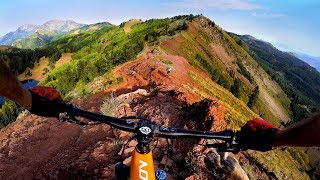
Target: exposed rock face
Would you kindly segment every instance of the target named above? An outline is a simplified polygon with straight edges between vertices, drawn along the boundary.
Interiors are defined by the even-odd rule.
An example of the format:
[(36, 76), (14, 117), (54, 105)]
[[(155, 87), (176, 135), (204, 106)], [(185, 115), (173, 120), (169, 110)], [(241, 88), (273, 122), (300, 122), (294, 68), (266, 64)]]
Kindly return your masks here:
[(222, 161), (223, 163), (225, 168), (224, 169), (227, 173), (227, 179), (245, 180), (249, 180), (248, 176), (242, 168), (237, 159), (234, 158), (230, 156), (228, 156)]
[(199, 129), (213, 131), (221, 131), (226, 129), (227, 125), (224, 119), (224, 108), (217, 100), (211, 99), (205, 99), (203, 100), (195, 103), (188, 107), (185, 111), (189, 113), (188, 116), (191, 120), (199, 122), (198, 126), (195, 128)]

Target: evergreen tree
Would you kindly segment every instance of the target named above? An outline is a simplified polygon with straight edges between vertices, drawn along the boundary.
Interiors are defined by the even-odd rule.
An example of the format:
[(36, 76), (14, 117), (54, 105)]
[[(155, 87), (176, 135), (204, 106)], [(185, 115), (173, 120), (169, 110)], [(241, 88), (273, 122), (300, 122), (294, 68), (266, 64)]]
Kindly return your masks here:
[(230, 91), (235, 97), (240, 98), (241, 94), (240, 93), (241, 81), (237, 78), (236, 78), (233, 85), (230, 90)]
[(249, 97), (249, 102), (248, 100), (247, 106), (250, 108), (252, 108), (256, 102), (256, 101), (258, 98), (259, 91), (259, 87), (257, 86), (256, 86), (253, 92)]

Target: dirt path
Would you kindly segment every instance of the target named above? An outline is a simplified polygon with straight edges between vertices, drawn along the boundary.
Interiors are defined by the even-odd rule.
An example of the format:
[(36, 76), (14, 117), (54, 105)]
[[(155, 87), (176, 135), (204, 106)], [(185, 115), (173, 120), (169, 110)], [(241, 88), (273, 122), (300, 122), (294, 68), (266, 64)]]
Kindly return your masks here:
[[(114, 166), (119, 160), (117, 142), (127, 137), (129, 133), (125, 133), (113, 129), (106, 125), (100, 124), (82, 127), (75, 124), (65, 123), (60, 123), (54, 118), (48, 118), (31, 115), (26, 115), (0, 131), (0, 179), (18, 179), (22, 177), (28, 179), (72, 179), (76, 178), (93, 179), (114, 179)], [(225, 128), (226, 124), (224, 120), (224, 108), (217, 101), (211, 100), (207, 100), (192, 106), (196, 109), (191, 115), (189, 114), (190, 102), (202, 100), (198, 95), (184, 91), (183, 85), (193, 83), (187, 72), (195, 70), (184, 58), (178, 56), (160, 55), (156, 55), (151, 53), (142, 57), (147, 57), (127, 63), (115, 69), (116, 76), (124, 76), (124, 82), (106, 91), (98, 93), (83, 99), (74, 100), (74, 103), (78, 104), (83, 109), (99, 113), (100, 109), (105, 98), (114, 90), (117, 96), (128, 93), (133, 103), (129, 105), (124, 104), (115, 110), (119, 116), (126, 115), (127, 112), (138, 113), (142, 113), (149, 119), (157, 122), (174, 126), (202, 129), (208, 130), (212, 129), (219, 130)], [(182, 141), (175, 148), (176, 151), (191, 150), (190, 141)], [(168, 76), (166, 71), (167, 65), (161, 62), (161, 58), (172, 62), (173, 72)], [(159, 149), (154, 155), (156, 160), (162, 157), (165, 146), (159, 143)], [(134, 95), (132, 92), (136, 89), (144, 89), (149, 92), (145, 95)], [(154, 86), (158, 89), (151, 93), (150, 88)], [(177, 164), (180, 173), (184, 170)], [(194, 123), (188, 123), (191, 119)], [(189, 172), (184, 172), (184, 176)]]

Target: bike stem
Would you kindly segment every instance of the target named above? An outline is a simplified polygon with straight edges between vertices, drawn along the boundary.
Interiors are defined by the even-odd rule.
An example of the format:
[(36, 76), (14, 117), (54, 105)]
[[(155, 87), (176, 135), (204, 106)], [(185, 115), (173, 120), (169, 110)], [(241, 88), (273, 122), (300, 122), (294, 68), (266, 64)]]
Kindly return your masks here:
[(146, 154), (150, 152), (150, 144), (153, 138), (154, 131), (152, 125), (149, 124), (151, 123), (142, 123), (141, 125), (137, 127), (137, 139), (138, 143), (136, 147), (137, 151), (142, 154)]

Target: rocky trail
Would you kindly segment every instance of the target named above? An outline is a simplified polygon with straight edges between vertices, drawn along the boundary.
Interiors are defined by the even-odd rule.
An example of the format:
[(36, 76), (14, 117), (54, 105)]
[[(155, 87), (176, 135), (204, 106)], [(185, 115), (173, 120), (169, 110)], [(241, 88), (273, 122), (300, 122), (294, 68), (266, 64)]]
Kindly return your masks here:
[[(119, 153), (128, 139), (132, 137), (132, 134), (121, 131), (104, 124), (95, 124), (84, 126), (58, 121), (57, 119), (41, 117), (25, 112), (16, 121), (0, 131), (0, 179), (115, 179), (114, 170), (115, 165), (120, 159)], [(140, 116), (164, 125), (175, 127), (193, 129), (219, 131), (227, 128), (227, 124), (224, 118), (224, 107), (215, 98), (203, 99), (197, 94), (185, 90), (182, 85), (190, 85), (194, 83), (187, 73), (193, 71), (208, 79), (206, 74), (194, 68), (182, 57), (148, 52), (136, 60), (123, 65), (114, 70), (115, 77), (123, 76), (123, 82), (109, 89), (82, 99), (73, 100), (73, 103), (78, 104), (82, 109), (98, 113), (107, 109), (114, 116), (120, 117), (127, 116)], [(191, 144), (198, 144), (200, 140), (169, 140), (169, 147), (165, 139), (160, 139), (154, 151), (155, 166), (167, 170), (169, 179), (208, 179), (217, 178), (221, 179), (232, 178), (249, 179), (237, 160), (241, 163), (248, 161), (247, 157), (242, 154), (232, 155), (218, 153), (213, 149)], [(124, 152), (125, 162), (130, 164), (130, 154), (135, 144), (133, 140)], [(169, 77), (166, 70), (169, 65), (163, 64), (164, 59), (173, 69)], [(269, 177), (257, 167), (257, 173), (261, 175), (262, 179)], [(79, 118), (83, 121), (88, 122), (88, 120)]]

